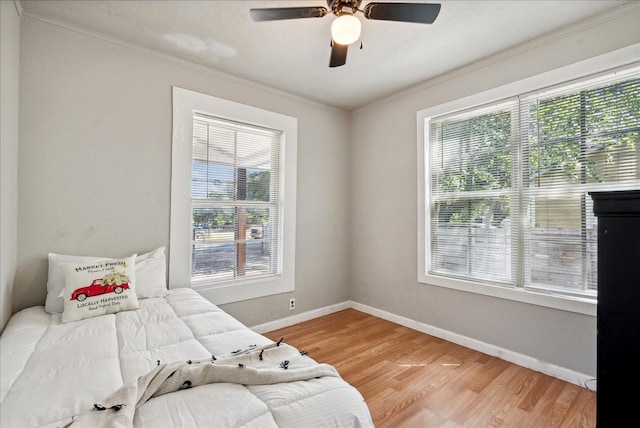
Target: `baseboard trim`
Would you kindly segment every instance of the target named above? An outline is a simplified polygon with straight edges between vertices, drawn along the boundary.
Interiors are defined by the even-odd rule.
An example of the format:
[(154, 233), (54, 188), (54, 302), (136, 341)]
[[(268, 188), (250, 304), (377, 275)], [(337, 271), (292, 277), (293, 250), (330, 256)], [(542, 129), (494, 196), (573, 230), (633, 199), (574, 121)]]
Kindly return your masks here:
[(251, 329), (261, 334), (271, 331), (286, 327), (306, 321), (353, 307), (351, 301), (345, 301), (339, 303), (304, 312), (273, 321), (251, 327)]
[(334, 313), (346, 309), (354, 309), (426, 334), (496, 357), (509, 362), (562, 380), (591, 390), (596, 391), (596, 380), (591, 376), (562, 367), (544, 362), (532, 357), (512, 351), (445, 330), (376, 308), (353, 301), (345, 301), (340, 303), (316, 309), (255, 326), (250, 328), (261, 334)]

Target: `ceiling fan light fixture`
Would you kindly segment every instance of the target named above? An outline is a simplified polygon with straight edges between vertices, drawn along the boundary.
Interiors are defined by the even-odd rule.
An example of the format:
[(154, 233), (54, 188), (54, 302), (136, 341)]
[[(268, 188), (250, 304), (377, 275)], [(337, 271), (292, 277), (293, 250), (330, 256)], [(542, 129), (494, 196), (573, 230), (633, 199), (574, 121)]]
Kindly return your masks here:
[(361, 30), (361, 23), (358, 18), (350, 14), (343, 14), (336, 18), (331, 25), (331, 31), (333, 42), (343, 45), (348, 45), (355, 42), (360, 38)]

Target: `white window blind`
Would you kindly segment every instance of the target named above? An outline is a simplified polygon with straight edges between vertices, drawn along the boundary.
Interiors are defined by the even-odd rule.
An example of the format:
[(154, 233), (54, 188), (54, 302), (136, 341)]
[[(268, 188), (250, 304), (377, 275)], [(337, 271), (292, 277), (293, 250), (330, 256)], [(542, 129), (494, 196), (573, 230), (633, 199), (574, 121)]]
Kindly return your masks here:
[(279, 205), (280, 131), (245, 124), (198, 114), (193, 115), (192, 179), (191, 194), (193, 219), (192, 238), (192, 282), (196, 284), (203, 281), (208, 283), (278, 274), (279, 265), (278, 257)]
[(517, 255), (517, 245), (512, 245), (511, 223), (512, 209), (518, 209), (511, 201), (518, 198), (513, 191), (513, 149), (517, 132), (518, 111), (516, 101), (510, 101), (431, 120), (430, 143), (431, 199), (431, 259), (428, 265), (431, 272), (483, 282), (514, 283), (515, 277), (511, 267), (511, 258)]
[(596, 298), (596, 219), (593, 213), (589, 191), (640, 189), (640, 75), (636, 69), (633, 73), (619, 73), (553, 89), (430, 119), (426, 152), (430, 182), (427, 199), (429, 249), (425, 263), (428, 274), (579, 297)]

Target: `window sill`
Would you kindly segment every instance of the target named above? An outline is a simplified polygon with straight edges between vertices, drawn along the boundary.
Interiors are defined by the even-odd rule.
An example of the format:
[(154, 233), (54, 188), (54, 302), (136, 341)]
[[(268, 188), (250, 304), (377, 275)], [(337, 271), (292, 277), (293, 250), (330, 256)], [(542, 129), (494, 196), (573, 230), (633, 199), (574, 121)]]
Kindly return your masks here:
[(272, 276), (223, 282), (193, 281), (192, 288), (200, 294), (217, 305), (236, 302), (289, 292), (295, 291), (293, 281), (286, 281), (282, 276)]
[(432, 285), (509, 300), (571, 312), (592, 316), (596, 317), (597, 303), (591, 300), (555, 294), (547, 294), (533, 291), (528, 289), (516, 288), (510, 288), (494, 285), (476, 283), (469, 281), (446, 278), (434, 275), (424, 275), (418, 282), (428, 285)]

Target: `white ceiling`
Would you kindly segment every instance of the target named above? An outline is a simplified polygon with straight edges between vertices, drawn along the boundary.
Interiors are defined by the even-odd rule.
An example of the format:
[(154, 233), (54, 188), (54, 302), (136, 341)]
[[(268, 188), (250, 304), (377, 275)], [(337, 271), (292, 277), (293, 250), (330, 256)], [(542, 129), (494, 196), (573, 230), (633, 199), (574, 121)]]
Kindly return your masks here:
[[(567, 0), (525, 1), (443, 0), (440, 14), (432, 25), (366, 20), (361, 13), (363, 50), (353, 45), (349, 49), (346, 66), (328, 68), (330, 49), (330, 25), (335, 15), (316, 18), (263, 22), (252, 22), (248, 9), (258, 7), (326, 6), (326, 0), (252, 1), (167, 1), (21, 0), (23, 11), (27, 15), (106, 35), (135, 45), (161, 52), (329, 105), (348, 110), (354, 110), (380, 98), (519, 44), (629, 2), (609, 0)], [(417, 3), (438, 1), (403, 0)], [(371, 0), (363, 0), (361, 8)]]

